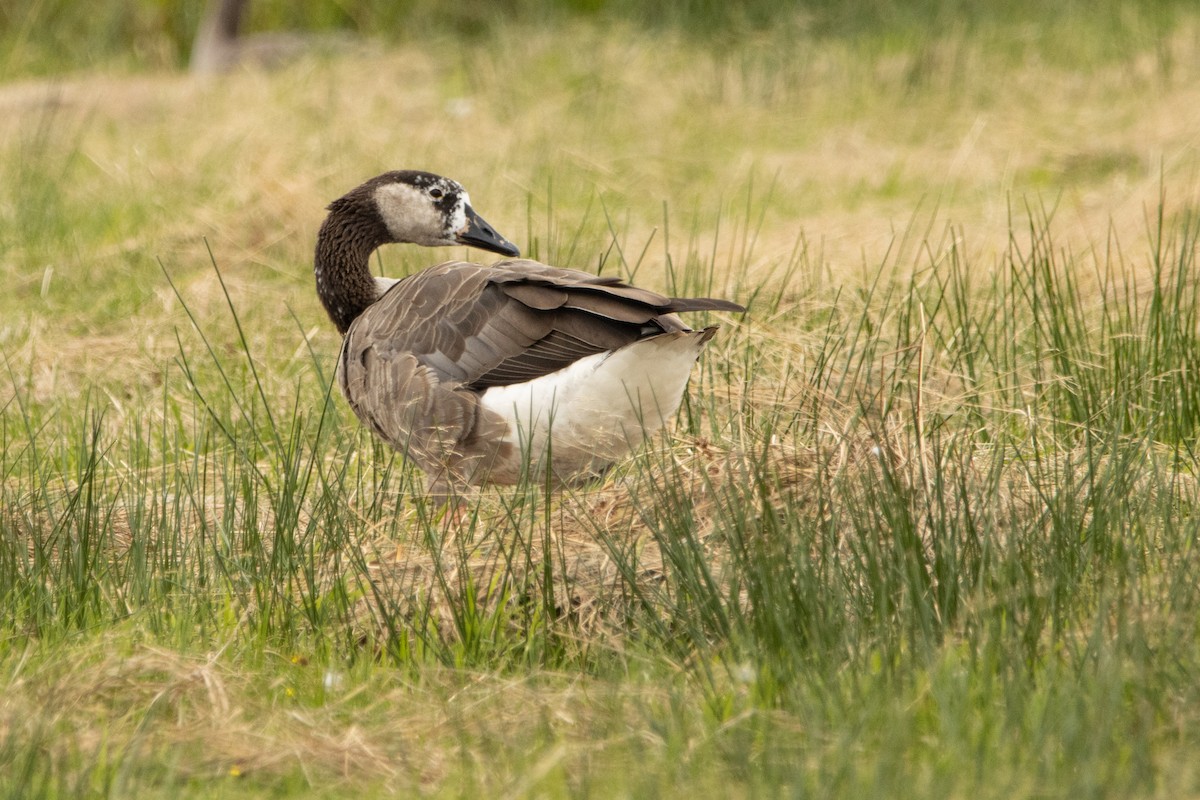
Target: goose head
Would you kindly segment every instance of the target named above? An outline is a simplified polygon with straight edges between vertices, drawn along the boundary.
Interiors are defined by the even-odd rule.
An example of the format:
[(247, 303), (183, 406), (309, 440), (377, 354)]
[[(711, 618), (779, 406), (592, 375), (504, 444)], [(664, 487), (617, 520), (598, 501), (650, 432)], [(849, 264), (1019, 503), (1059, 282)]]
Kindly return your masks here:
[(383, 285), (370, 276), (369, 257), (376, 248), (389, 243), (409, 243), (432, 247), (466, 245), (510, 257), (520, 256), (519, 249), (503, 237), (472, 208), (467, 191), (456, 181), (427, 172), (404, 170), (384, 173), (360, 185), (329, 205), (329, 213), (318, 235), (314, 266), (318, 294), (339, 331), (344, 333), (359, 314), (378, 299)]
[(466, 245), (511, 257), (519, 256), (519, 250), (503, 237), (472, 208), (469, 195), (462, 185), (451, 179), (421, 171), (392, 171), (373, 178), (329, 205), (331, 219), (344, 214), (372, 218), (377, 222), (377, 231), (385, 235), (380, 243), (409, 243), (427, 246)]

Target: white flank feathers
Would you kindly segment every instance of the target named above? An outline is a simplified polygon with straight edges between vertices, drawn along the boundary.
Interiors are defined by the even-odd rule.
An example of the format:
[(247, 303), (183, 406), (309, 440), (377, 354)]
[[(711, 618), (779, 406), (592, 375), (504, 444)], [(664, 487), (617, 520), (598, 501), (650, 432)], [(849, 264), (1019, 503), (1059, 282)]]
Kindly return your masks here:
[(509, 441), (517, 447), (513, 463), (494, 466), (494, 472), (520, 471), (527, 462), (535, 472), (541, 469), (548, 454), (554, 471), (561, 478), (598, 471), (626, 455), (664, 425), (677, 411), (692, 368), (703, 347), (706, 331), (686, 331), (659, 335), (637, 341), (618, 350), (585, 357), (563, 369), (528, 382), (486, 389), (481, 398), (483, 407), (501, 416), (509, 424)]

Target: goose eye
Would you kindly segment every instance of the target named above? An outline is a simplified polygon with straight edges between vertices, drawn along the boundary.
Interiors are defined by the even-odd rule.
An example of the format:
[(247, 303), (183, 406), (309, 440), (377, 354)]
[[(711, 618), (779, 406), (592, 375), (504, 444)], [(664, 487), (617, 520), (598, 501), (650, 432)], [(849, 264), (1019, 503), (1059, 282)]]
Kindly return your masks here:
[(443, 191), (439, 188), (430, 188), (428, 195), (434, 199), (439, 199), (443, 197)]

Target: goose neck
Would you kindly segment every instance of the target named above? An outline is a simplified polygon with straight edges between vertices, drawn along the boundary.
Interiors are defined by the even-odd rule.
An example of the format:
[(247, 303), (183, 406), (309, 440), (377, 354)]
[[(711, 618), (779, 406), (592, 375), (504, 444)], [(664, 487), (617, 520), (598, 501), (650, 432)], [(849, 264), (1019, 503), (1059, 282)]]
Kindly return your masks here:
[(314, 265), (317, 292), (328, 314), (341, 334), (345, 334), (355, 319), (379, 298), (379, 290), (370, 272), (369, 259), (375, 249), (388, 240), (386, 230), (381, 223), (362, 217), (334, 211), (329, 215), (318, 234)]

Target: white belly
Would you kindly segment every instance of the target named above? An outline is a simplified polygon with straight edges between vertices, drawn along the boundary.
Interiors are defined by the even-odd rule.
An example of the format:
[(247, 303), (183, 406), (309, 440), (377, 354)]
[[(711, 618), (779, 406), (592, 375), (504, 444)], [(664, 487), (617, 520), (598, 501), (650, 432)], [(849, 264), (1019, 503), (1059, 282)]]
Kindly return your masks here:
[(489, 388), (481, 397), (483, 407), (501, 416), (509, 426), (508, 438), (516, 453), (510, 463), (493, 465), (492, 480), (511, 483), (526, 469), (536, 475), (548, 464), (560, 479), (597, 473), (621, 458), (662, 427), (678, 410), (690, 372), (708, 337), (706, 330), (664, 334), (638, 341), (618, 350), (588, 356), (559, 371), (525, 383)]

